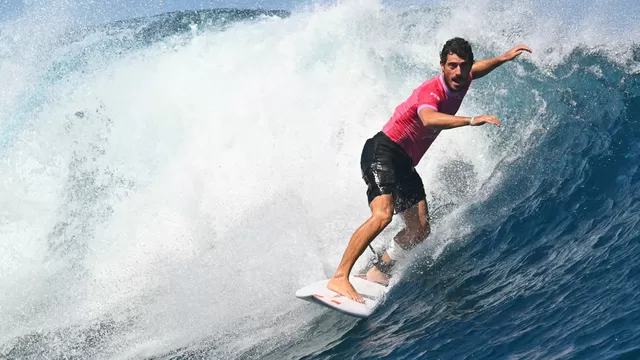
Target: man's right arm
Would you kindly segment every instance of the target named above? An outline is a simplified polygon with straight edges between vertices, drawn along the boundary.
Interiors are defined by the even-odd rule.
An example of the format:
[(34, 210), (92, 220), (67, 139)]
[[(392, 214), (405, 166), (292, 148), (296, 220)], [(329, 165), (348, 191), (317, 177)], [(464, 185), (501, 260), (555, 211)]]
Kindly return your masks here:
[(467, 117), (450, 115), (439, 112), (430, 107), (424, 106), (426, 107), (421, 108), (418, 114), (423, 124), (428, 127), (444, 129), (450, 129), (468, 125), (476, 126), (485, 124), (486, 123), (494, 124), (500, 127), (501, 123), (497, 117), (485, 115), (472, 117)]

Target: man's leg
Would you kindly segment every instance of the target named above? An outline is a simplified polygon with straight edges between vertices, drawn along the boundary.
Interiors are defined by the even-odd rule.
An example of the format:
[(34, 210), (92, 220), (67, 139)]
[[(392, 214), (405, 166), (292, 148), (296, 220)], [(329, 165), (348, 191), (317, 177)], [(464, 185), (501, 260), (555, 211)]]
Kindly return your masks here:
[(359, 294), (353, 287), (349, 280), (349, 276), (353, 266), (357, 260), (371, 242), (392, 220), (394, 208), (392, 195), (388, 194), (384, 194), (376, 197), (371, 201), (370, 207), (372, 212), (371, 217), (356, 230), (352, 236), (334, 276), (329, 282), (327, 288), (360, 303), (364, 303), (364, 299)]
[(388, 274), (395, 262), (404, 258), (411, 249), (425, 240), (430, 233), (430, 228), (427, 202), (423, 199), (411, 208), (400, 214), (405, 224), (405, 228), (398, 233), (394, 238), (388, 249), (384, 253), (378, 263), (367, 272), (367, 276), (368, 280), (377, 282), (387, 284), (389, 280)]

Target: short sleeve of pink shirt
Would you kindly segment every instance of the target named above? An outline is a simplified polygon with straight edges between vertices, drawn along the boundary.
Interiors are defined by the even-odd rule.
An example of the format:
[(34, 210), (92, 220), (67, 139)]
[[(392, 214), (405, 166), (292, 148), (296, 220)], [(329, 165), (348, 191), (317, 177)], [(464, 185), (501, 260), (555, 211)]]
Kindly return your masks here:
[(418, 106), (417, 110), (418, 114), (422, 108), (427, 107), (431, 108), (436, 111), (440, 110), (439, 109), (439, 103), (445, 98), (442, 92), (442, 88), (437, 86), (424, 86), (417, 92), (417, 102)]

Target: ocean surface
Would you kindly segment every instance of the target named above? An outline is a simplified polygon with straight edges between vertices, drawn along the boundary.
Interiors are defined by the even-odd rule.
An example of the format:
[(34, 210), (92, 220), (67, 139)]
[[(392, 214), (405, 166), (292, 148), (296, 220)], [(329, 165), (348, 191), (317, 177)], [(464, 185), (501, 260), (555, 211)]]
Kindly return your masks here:
[[(640, 48), (637, 26), (618, 33), (607, 31), (595, 12), (583, 22), (535, 16), (534, 7), (521, 2), (464, 2), (447, 7), (397, 9), (366, 0), (287, 11), (224, 9), (179, 12), (89, 26), (77, 26), (61, 12), (34, 10), (0, 25), (0, 359), (640, 359)], [(458, 114), (499, 116), (503, 127), (467, 127), (444, 131), (417, 168), (425, 183), (433, 222), (432, 236), (396, 268), (388, 297), (371, 318), (361, 321), (294, 298), (295, 290), (332, 274), (353, 231), (370, 215), (358, 163), (364, 141), (381, 129), (396, 107), (423, 81), (439, 73), (439, 52), (446, 39), (459, 35), (471, 41), (477, 59), (496, 56), (523, 42), (534, 49), (473, 83)], [(371, 245), (381, 250), (403, 225), (398, 217)], [(354, 269), (361, 271), (372, 253), (367, 250)]]

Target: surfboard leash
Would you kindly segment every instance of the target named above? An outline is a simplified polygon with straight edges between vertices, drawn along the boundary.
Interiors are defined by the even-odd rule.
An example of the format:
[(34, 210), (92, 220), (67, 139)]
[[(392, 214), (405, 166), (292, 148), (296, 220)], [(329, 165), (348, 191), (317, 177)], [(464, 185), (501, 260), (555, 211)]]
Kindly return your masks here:
[(370, 248), (374, 255), (376, 255), (376, 254), (372, 246), (371, 245), (370, 243), (368, 246)]

